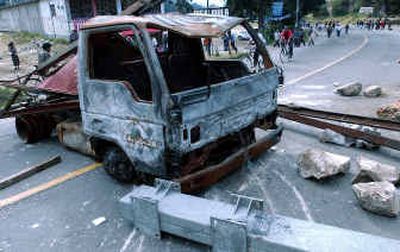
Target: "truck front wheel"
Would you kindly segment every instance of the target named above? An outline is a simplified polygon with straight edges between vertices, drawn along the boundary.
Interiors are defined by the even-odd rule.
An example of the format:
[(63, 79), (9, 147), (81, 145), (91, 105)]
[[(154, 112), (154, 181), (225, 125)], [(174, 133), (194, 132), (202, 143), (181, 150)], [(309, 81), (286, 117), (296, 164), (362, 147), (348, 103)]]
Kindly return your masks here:
[(105, 171), (111, 176), (117, 180), (125, 183), (132, 182), (136, 177), (136, 172), (133, 165), (129, 159), (126, 155), (120, 148), (116, 147), (109, 147), (104, 154), (103, 163)]

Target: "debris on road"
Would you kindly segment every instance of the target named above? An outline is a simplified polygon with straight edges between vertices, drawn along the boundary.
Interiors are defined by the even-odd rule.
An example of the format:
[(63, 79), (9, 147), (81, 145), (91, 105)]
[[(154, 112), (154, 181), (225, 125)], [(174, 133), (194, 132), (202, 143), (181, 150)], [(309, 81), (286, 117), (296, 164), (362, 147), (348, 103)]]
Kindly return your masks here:
[(320, 179), (329, 177), (341, 173), (345, 173), (349, 170), (350, 166), (350, 158), (345, 156), (340, 155), (316, 149), (308, 149), (300, 155), (297, 162), (300, 174), (304, 178), (309, 178), (313, 177), (319, 180)]
[(353, 82), (353, 83), (346, 84), (338, 87), (338, 88), (335, 89), (335, 92), (343, 96), (357, 96), (361, 93), (362, 89), (362, 84), (357, 82)]
[[(361, 148), (369, 150), (373, 150), (379, 148), (379, 145), (373, 143), (365, 140), (353, 138), (351, 137), (347, 137), (334, 131), (330, 129), (326, 129), (325, 128), (319, 136), (319, 138), (320, 142), (325, 143), (331, 143), (347, 147), (355, 146), (357, 148)], [(375, 128), (357, 125), (354, 125), (350, 128), (371, 134), (373, 134), (379, 136), (381, 135), (379, 131)]]
[(392, 217), (398, 216), (400, 210), (399, 201), (399, 197), (395, 187), (392, 183), (385, 181), (381, 182), (359, 183), (352, 186), (354, 192), (362, 208), (368, 211), (381, 215)]
[(353, 184), (371, 182), (379, 182), (386, 181), (395, 184), (399, 182), (400, 178), (400, 171), (396, 167), (389, 165), (380, 163), (376, 161), (368, 159), (364, 157), (360, 157), (357, 161), (357, 165), (359, 169), (357, 175), (353, 178), (352, 183)]
[(40, 164), (34, 166), (23, 170), (17, 173), (5, 178), (1, 180), (0, 181), (0, 190), (10, 186), (18, 182), (35, 174), (44, 170), (61, 162), (61, 156), (57, 155), (45, 161)]
[(97, 218), (93, 220), (92, 219), (92, 223), (94, 226), (98, 226), (104, 223), (105, 221), (106, 223), (106, 219), (103, 215), (102, 217)]
[[(363, 139), (355, 139), (354, 137), (353, 141), (354, 140), (355, 147), (370, 150), (378, 149), (380, 146), (374, 142)], [(350, 128), (372, 135), (377, 136), (381, 136), (381, 134), (378, 130), (378, 129), (371, 127), (359, 125), (352, 125)]]
[(169, 181), (156, 179), (154, 188), (143, 184), (137, 187), (118, 201), (121, 214), (141, 232), (151, 237), (161, 239), (163, 232), (210, 246), (212, 251), (217, 252), (251, 251), (255, 252), (266, 251), (319, 251), (323, 250), (328, 251), (379, 251), (383, 245), (386, 251), (399, 249), (400, 241), (306, 221), (275, 214), (269, 214), (265, 212), (265, 203), (260, 199), (239, 195), (233, 195), (232, 203), (227, 203), (184, 194), (180, 190), (179, 184)]
[(394, 103), (389, 105), (386, 105), (378, 109), (377, 112), (378, 117), (389, 120), (400, 121), (400, 101), (398, 101)]
[(324, 129), (319, 136), (319, 138), (320, 142), (325, 143), (331, 143), (336, 144), (342, 146), (349, 147), (354, 144), (354, 141), (334, 131), (329, 129)]
[(381, 87), (376, 85), (372, 85), (372, 86), (367, 87), (363, 93), (365, 97), (373, 98), (374, 97), (378, 97), (382, 95), (383, 93), (382, 89)]
[(351, 124), (367, 126), (381, 129), (385, 129), (393, 131), (400, 131), (400, 124), (397, 122), (376, 118), (349, 114), (340, 113), (336, 112), (326, 111), (303, 107), (295, 104), (289, 104), (287, 105), (279, 104), (278, 109), (279, 115), (282, 116), (293, 114), (315, 118), (326, 120), (334, 121)]
[[(318, 120), (308, 116), (304, 116), (294, 111), (285, 111), (279, 110), (279, 115), (283, 118), (321, 129), (330, 129), (345, 136), (366, 141), (366, 142), (371, 143), (378, 146), (383, 146), (397, 150), (400, 150), (400, 141), (394, 139), (363, 131), (358, 130), (327, 122), (322, 120)], [(398, 129), (398, 123), (388, 121), (382, 126), (389, 128), (393, 127), (393, 131)], [(379, 120), (371, 120), (371, 122), (379, 123)]]

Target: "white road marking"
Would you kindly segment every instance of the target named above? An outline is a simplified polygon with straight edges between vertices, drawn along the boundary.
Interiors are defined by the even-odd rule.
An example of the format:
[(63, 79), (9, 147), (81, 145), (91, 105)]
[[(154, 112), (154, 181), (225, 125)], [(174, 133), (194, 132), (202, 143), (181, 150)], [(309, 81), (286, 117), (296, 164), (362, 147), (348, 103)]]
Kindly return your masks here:
[(276, 210), (275, 210), (272, 202), (269, 197), (269, 195), (267, 191), (264, 186), (263, 186), (261, 181), (259, 177), (258, 176), (254, 176), (256, 182), (258, 186), (261, 190), (263, 194), (263, 198), (266, 202), (267, 203), (270, 210), (271, 214), (275, 214), (276, 212)]
[(123, 245), (119, 251), (121, 252), (125, 252), (128, 247), (132, 241), (132, 240), (136, 233), (136, 229), (134, 228), (125, 241)]
[(369, 40), (367, 35), (364, 35), (364, 40), (362, 44), (355, 49), (350, 52), (342, 57), (320, 68), (314, 70), (297, 78), (285, 82), (285, 85), (291, 85), (308, 78), (325, 70), (347, 59), (357, 53), (366, 46)]
[(276, 170), (273, 170), (273, 171), (286, 185), (292, 189), (296, 197), (299, 201), (303, 211), (308, 221), (314, 222), (307, 204), (301, 194), (295, 186), (280, 172)]

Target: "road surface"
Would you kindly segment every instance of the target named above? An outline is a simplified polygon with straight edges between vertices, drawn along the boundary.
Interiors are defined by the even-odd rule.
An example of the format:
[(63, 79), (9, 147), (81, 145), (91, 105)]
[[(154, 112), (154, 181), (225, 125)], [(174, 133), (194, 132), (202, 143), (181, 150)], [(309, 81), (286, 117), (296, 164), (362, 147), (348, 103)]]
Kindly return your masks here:
[[(91, 171), (38, 193), (32, 191), (38, 186), (54, 180), (68, 173), (93, 163), (92, 159), (66, 149), (59, 145), (55, 138), (33, 145), (25, 145), (18, 139), (13, 126), (13, 120), (1, 120), (0, 125), (0, 177), (5, 177), (33, 164), (39, 163), (51, 156), (58, 154), (62, 155), (62, 163), (8, 188), (0, 192), (0, 203), (22, 192), (32, 192), (32, 196), (19, 200), (15, 203), (0, 208), (0, 251), (182, 251), (208, 251), (205, 246), (170, 236), (164, 236), (161, 241), (144, 235), (134, 229), (119, 213), (117, 207), (117, 200), (132, 189), (132, 185), (121, 185), (113, 180), (100, 168)], [(359, 207), (351, 189), (351, 180), (354, 173), (354, 161), (361, 155), (386, 163), (399, 166), (399, 153), (385, 149), (374, 152), (319, 143), (317, 138), (318, 130), (282, 120), (286, 129), (281, 143), (258, 159), (203, 193), (201, 196), (224, 201), (229, 199), (229, 192), (233, 192), (264, 199), (269, 212), (397, 239), (400, 235), (400, 219), (383, 217), (366, 212)], [(328, 40), (320, 38), (315, 47), (296, 49), (294, 61), (285, 64), (287, 86), (281, 91), (281, 102), (364, 115), (373, 116), (378, 106), (398, 100), (400, 96), (400, 65), (396, 63), (400, 56), (400, 33), (355, 31), (348, 36)], [(295, 163), (298, 154), (311, 146), (338, 153), (351, 156), (353, 164), (349, 174), (330, 179), (322, 183), (303, 179), (298, 174)], [(332, 92), (334, 82), (344, 83), (357, 80), (369, 84), (382, 84), (386, 94), (383, 98), (369, 99), (363, 97), (347, 98), (337, 96)], [(92, 224), (92, 220), (104, 216), (107, 221), (97, 227)]]

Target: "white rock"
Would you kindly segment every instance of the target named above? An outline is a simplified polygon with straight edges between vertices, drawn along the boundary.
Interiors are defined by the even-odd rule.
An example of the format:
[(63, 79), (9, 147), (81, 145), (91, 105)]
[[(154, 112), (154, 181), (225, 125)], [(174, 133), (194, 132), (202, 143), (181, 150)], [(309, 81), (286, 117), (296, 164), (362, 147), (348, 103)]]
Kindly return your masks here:
[(92, 221), (93, 225), (97, 226), (100, 225), (106, 221), (106, 218), (104, 217), (101, 217), (97, 218), (93, 220)]
[(363, 91), (364, 96), (369, 97), (377, 97), (381, 96), (383, 92), (382, 93), (382, 88), (380, 86), (374, 85), (372, 86), (370, 86), (366, 88), (364, 92)]
[(332, 143), (343, 146), (350, 147), (354, 142), (346, 137), (334, 131), (329, 129), (325, 129), (319, 136), (319, 138), (320, 142), (327, 143)]
[(400, 171), (396, 167), (385, 164), (382, 164), (376, 161), (372, 160), (362, 157), (357, 160), (357, 165), (359, 170), (356, 176), (353, 178), (352, 183), (354, 184), (362, 182), (362, 183), (367, 182), (377, 182), (386, 181), (395, 184), (399, 182), (400, 178)]
[(299, 157), (297, 162), (299, 170), (301, 176), (305, 178), (309, 178), (313, 177), (317, 179), (321, 179), (341, 173), (345, 173), (350, 167), (350, 158), (345, 156), (339, 155), (332, 153), (326, 152), (316, 149), (309, 149), (302, 153)]
[(356, 96), (360, 94), (362, 90), (362, 84), (357, 82), (353, 82), (353, 83), (346, 84), (339, 87), (335, 89), (335, 92), (341, 95), (346, 96)]
[(368, 211), (381, 215), (392, 217), (396, 217), (399, 213), (400, 210), (398, 194), (395, 187), (392, 183), (385, 181), (383, 182), (374, 182), (353, 184), (352, 188), (362, 208)]

